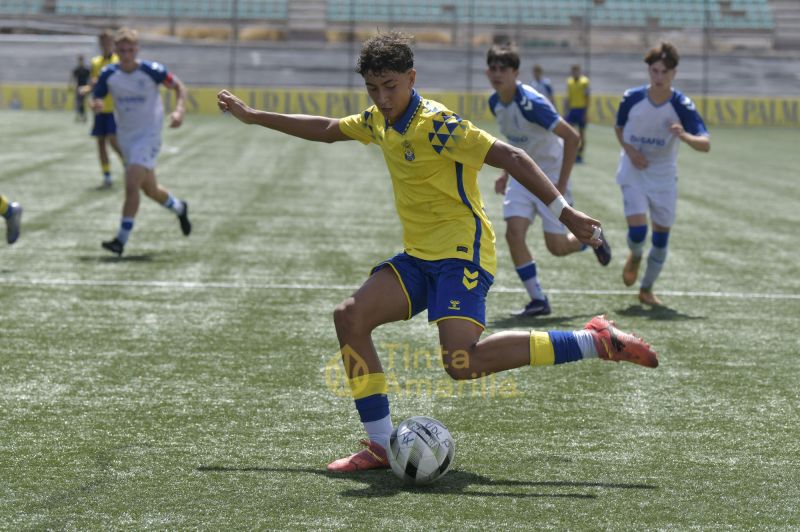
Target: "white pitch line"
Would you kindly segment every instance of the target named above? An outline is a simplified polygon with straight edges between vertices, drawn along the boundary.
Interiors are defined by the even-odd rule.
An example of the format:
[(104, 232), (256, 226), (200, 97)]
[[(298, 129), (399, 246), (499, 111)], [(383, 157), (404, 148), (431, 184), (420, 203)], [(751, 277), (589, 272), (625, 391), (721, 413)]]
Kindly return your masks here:
[[(315, 284), (227, 282), (167, 281), (103, 280), (68, 279), (17, 279), (0, 277), (0, 285), (24, 287), (33, 286), (67, 287), (72, 286), (110, 286), (124, 288), (202, 289), (261, 290), (330, 290), (355, 291), (359, 285)], [(800, 300), (800, 294), (788, 293), (757, 293), (706, 291), (675, 291), (666, 290), (659, 291), (659, 295), (674, 297), (733, 299)], [(556, 294), (595, 295), (628, 295), (635, 294), (635, 290), (620, 290), (564, 289), (552, 288), (547, 291)], [(490, 291), (504, 293), (524, 293), (524, 288), (495, 287)]]

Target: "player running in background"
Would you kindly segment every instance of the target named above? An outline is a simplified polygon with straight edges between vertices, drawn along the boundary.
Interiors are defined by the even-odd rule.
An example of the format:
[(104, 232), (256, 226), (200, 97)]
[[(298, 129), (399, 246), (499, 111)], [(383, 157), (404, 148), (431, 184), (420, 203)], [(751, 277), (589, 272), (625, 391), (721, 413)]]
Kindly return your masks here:
[[(114, 114), (114, 104), (111, 97), (106, 97), (103, 107), (96, 107), (91, 135), (96, 138), (99, 160), (103, 174), (102, 187), (109, 188), (112, 184), (112, 179), (110, 167), (110, 160), (107, 145), (110, 144), (114, 151), (119, 155), (121, 160), (124, 159), (116, 138), (116, 124)], [(119, 61), (118, 57), (114, 52), (114, 34), (109, 30), (105, 30), (97, 37), (102, 54), (92, 58), (90, 64), (90, 83), (81, 91), (85, 94), (89, 94), (97, 81), (103, 68)]]
[(72, 70), (70, 80), (70, 86), (71, 90), (74, 94), (76, 115), (75, 120), (81, 122), (86, 122), (86, 117), (85, 100), (87, 92), (84, 88), (89, 85), (91, 73), (85, 64), (83, 55), (78, 55), (76, 67)]
[(119, 231), (114, 239), (102, 243), (102, 247), (120, 256), (133, 228), (140, 201), (140, 188), (150, 198), (174, 212), (178, 218), (183, 235), (189, 236), (191, 230), (187, 203), (175, 197), (157, 182), (155, 172), (156, 160), (160, 149), (164, 110), (159, 85), (172, 89), (176, 95), (175, 109), (170, 116), (170, 127), (176, 128), (182, 124), (185, 109), (186, 89), (180, 80), (159, 63), (138, 60), (138, 32), (123, 27), (116, 35), (116, 49), (120, 62), (105, 67), (93, 89), (93, 107), (100, 110), (104, 105), (104, 99), (110, 94), (114, 99), (117, 118), (119, 144), (124, 155), (125, 167), (125, 197)]
[(12, 244), (16, 242), (20, 235), (21, 227), (22, 206), (16, 202), (10, 202), (7, 197), (0, 194), (0, 215), (6, 220), (6, 235), (8, 244)]
[(357, 410), (369, 439), (362, 442), (367, 448), (327, 465), (330, 471), (341, 472), (388, 467), (386, 450), (392, 429), (386, 380), (371, 334), (379, 325), (408, 319), (427, 308), (429, 321), (438, 327), (444, 368), (452, 378), (462, 380), (529, 365), (549, 365), (598, 357), (611, 360), (625, 360), (651, 367), (658, 365), (656, 354), (641, 340), (618, 330), (602, 316), (595, 317), (580, 331), (506, 331), (480, 339), (485, 326), (485, 300), (495, 272), (494, 232), (486, 215), (477, 184), (477, 172), (484, 163), (506, 170), (541, 198), (581, 241), (594, 245), (601, 244), (594, 238), (599, 222), (570, 207), (550, 181), (524, 151), (498, 140), (434, 101), (423, 98), (414, 88), (416, 74), (409, 37), (392, 32), (375, 35), (363, 44), (357, 64), (374, 105), (360, 113), (340, 119), (305, 115), (289, 115), (252, 109), (228, 90), (218, 93), (218, 107), (247, 124), (255, 124), (311, 141), (330, 142), (351, 140), (377, 144), (383, 152), (395, 193), (395, 204), (404, 230), (404, 251), (378, 264), (359, 289), (334, 309), (334, 321), (345, 368)]
[(567, 105), (566, 121), (571, 125), (578, 128), (580, 135), (581, 142), (578, 151), (576, 162), (582, 163), (586, 140), (586, 126), (589, 120), (590, 94), (590, 85), (589, 78), (581, 74), (581, 66), (575, 63), (571, 68), (571, 75), (567, 80), (567, 97), (566, 101)]
[(543, 77), (543, 68), (537, 64), (532, 67), (533, 78), (530, 84), (536, 91), (545, 96), (555, 106), (556, 104), (555, 95), (550, 78)]
[(647, 52), (644, 59), (648, 66), (650, 85), (630, 89), (625, 92), (617, 113), (615, 132), (622, 147), (616, 179), (621, 188), (628, 227), (628, 244), (630, 252), (623, 270), (623, 282), (629, 287), (636, 282), (647, 233), (647, 215), (649, 211), (652, 224), (652, 246), (648, 255), (646, 271), (640, 285), (639, 299), (644, 304), (661, 306), (661, 302), (654, 294), (652, 288), (661, 271), (666, 258), (669, 233), (675, 219), (677, 198), (677, 156), (680, 142), (684, 142), (697, 151), (706, 152), (710, 151), (710, 139), (704, 123), (693, 102), (672, 86), (679, 60), (678, 52), (671, 43), (665, 42)]
[[(552, 104), (538, 91), (517, 81), (520, 59), (517, 48), (511, 44), (491, 46), (487, 54), (487, 76), (495, 91), (489, 98), (489, 107), (496, 119), (501, 131), (510, 144), (524, 150), (533, 159), (570, 205), (574, 204), (569, 180), (580, 141), (579, 134), (561, 118)], [(544, 203), (504, 170), (494, 183), (497, 194), (504, 194), (503, 215), (506, 222), (506, 239), (516, 271), (528, 293), (530, 301), (518, 315), (533, 316), (551, 314), (550, 304), (538, 280), (537, 265), (526, 242), (526, 233), (538, 214), (541, 218), (545, 244), (549, 252), (556, 256), (564, 256), (587, 248), (550, 211)], [(611, 261), (611, 250), (602, 234), (602, 244), (594, 248), (597, 259), (604, 267)]]

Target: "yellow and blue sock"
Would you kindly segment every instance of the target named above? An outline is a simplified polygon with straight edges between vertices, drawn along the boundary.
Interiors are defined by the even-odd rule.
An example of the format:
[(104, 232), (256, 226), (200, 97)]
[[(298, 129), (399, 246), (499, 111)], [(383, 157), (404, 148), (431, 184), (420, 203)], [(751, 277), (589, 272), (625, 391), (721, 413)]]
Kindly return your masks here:
[(393, 429), (391, 420), (387, 393), (388, 389), (384, 373), (372, 373), (353, 378), (349, 382), (356, 407), (365, 430), (371, 440), (381, 445), (384, 449), (388, 449), (391, 433)]
[(110, 183), (112, 179), (111, 177), (110, 168), (110, 163), (104, 163), (106, 164), (101, 164), (103, 175), (104, 181), (108, 183)]
[(530, 365), (534, 366), (559, 364), (577, 361), (598, 356), (594, 342), (594, 338), (591, 331), (582, 330), (580, 331), (553, 331), (547, 332), (531, 331), (530, 340)]

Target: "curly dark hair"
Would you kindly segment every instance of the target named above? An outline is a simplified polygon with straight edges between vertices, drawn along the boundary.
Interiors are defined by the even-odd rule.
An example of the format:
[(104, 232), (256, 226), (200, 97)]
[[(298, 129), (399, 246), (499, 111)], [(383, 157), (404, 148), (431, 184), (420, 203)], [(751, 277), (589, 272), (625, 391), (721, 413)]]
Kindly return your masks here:
[(654, 47), (647, 52), (644, 57), (644, 62), (650, 65), (659, 61), (662, 61), (667, 69), (671, 70), (677, 67), (680, 58), (676, 48), (671, 42), (661, 42), (659, 46)]
[(379, 75), (388, 72), (404, 73), (414, 67), (414, 56), (411, 46), (414, 37), (400, 32), (390, 31), (391, 32), (380, 33), (363, 42), (357, 62), (356, 72), (362, 75), (369, 73)]

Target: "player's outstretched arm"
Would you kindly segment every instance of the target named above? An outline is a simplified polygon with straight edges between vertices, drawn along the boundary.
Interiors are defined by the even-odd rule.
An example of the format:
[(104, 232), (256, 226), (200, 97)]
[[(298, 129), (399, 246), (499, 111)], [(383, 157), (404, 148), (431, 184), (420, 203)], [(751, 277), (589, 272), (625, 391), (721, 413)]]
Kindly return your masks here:
[(176, 97), (175, 107), (170, 116), (171, 124), (170, 122), (170, 127), (175, 128), (179, 127), (182, 123), (185, 112), (185, 103), (187, 99), (187, 91), (185, 86), (179, 78), (173, 74), (171, 84), (172, 82), (171, 88), (175, 91)]
[(529, 155), (523, 150), (510, 145), (497, 139), (485, 157), (485, 163), (496, 168), (500, 168), (513, 175), (515, 179), (547, 205), (575, 236), (582, 242), (596, 247), (602, 244), (599, 235), (600, 222), (569, 206), (557, 189)]
[(327, 117), (306, 115), (290, 115), (257, 110), (248, 106), (239, 98), (227, 90), (223, 90), (218, 95), (218, 106), (223, 112), (227, 112), (246, 124), (255, 124), (297, 137), (309, 140), (323, 142), (332, 142), (352, 139), (344, 134), (339, 127), (339, 120)]

